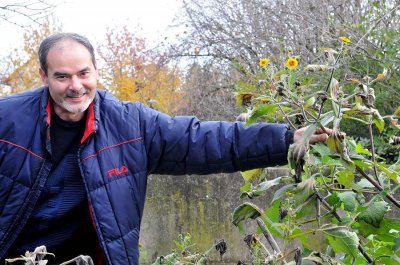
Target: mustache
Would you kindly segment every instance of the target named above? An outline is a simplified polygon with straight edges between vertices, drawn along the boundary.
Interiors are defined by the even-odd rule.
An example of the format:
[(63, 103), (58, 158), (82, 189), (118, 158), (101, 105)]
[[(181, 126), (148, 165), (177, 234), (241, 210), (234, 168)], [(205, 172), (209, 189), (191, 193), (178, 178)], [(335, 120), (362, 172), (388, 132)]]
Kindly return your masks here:
[(75, 97), (84, 96), (82, 95), (87, 94), (87, 89), (83, 88), (82, 88), (78, 90), (68, 90), (65, 96), (68, 97)]

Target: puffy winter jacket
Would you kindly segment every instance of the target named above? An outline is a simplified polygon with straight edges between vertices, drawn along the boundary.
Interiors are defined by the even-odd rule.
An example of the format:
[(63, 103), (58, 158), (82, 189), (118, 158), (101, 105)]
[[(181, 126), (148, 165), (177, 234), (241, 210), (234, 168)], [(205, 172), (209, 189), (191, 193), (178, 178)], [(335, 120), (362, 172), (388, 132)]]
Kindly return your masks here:
[[(86, 127), (79, 151), (79, 165), (87, 193), (93, 221), (108, 264), (138, 264), (139, 257), (138, 244), (140, 223), (142, 216), (146, 192), (147, 176), (152, 173), (163, 174), (204, 174), (222, 172), (230, 172), (285, 163), (288, 146), (293, 138), (285, 124), (258, 124), (245, 128), (241, 123), (219, 122), (213, 121), (201, 122), (194, 117), (183, 116), (174, 118), (146, 107), (139, 103), (120, 102), (107, 92), (98, 90), (93, 103), (89, 106), (86, 123)], [(0, 99), (0, 256), (1, 258), (16, 238), (29, 218), (42, 191), (51, 168), (51, 162), (49, 158), (50, 138), (49, 132), (51, 103), (47, 86)]]

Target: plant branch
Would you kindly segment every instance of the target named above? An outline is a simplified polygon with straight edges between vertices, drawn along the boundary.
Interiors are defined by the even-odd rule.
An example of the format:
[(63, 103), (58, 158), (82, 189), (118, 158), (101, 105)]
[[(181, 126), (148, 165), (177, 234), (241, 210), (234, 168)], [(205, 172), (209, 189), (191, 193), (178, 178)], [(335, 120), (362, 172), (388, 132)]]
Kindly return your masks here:
[(320, 219), (321, 215), (320, 200), (317, 199), (316, 202), (316, 216), (318, 227), (319, 229), (321, 225)]
[(293, 129), (297, 129), (295, 125), (291, 122), (286, 113), (282, 108), (279, 103), (278, 106), (280, 110), (283, 114), (285, 118), (285, 119), (288, 123)]
[(380, 182), (378, 175), (377, 168), (375, 164), (376, 163), (375, 154), (374, 140), (373, 135), (372, 129), (372, 125), (371, 122), (368, 126), (369, 131), (369, 135), (371, 148), (371, 152), (372, 156), (371, 156), (373, 164), (374, 162), (373, 168), (376, 180), (379, 185), (383, 185)]
[(281, 253), (281, 251), (278, 245), (274, 239), (272, 234), (270, 232), (261, 218), (258, 218), (256, 219), (257, 223), (261, 229), (268, 242), (271, 246), (275, 253)]
[[(384, 190), (382, 186), (377, 182), (369, 176), (358, 166), (356, 166), (356, 170), (365, 178), (380, 191), (382, 191)], [(400, 209), (400, 203), (390, 194), (386, 194), (385, 197), (397, 207)]]

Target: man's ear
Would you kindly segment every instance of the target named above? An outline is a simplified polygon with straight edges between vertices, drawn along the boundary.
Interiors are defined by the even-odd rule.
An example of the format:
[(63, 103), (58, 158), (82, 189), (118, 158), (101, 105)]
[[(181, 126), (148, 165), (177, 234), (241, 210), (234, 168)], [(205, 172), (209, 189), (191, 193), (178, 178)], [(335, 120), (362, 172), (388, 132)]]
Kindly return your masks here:
[(43, 83), (46, 85), (48, 85), (47, 76), (43, 69), (41, 67), (39, 70), (39, 74)]

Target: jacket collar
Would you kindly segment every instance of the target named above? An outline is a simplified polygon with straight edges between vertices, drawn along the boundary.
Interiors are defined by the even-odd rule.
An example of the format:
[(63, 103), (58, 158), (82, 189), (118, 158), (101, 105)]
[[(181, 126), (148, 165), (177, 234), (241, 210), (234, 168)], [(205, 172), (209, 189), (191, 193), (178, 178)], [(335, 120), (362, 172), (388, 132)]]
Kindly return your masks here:
[[(91, 134), (96, 132), (99, 113), (99, 102), (100, 98), (98, 92), (96, 92), (95, 97), (93, 101), (89, 106), (87, 110), (86, 120), (85, 125), (85, 130), (83, 136), (81, 140), (81, 143), (85, 142), (87, 139)], [(44, 119), (47, 125), (51, 125), (51, 116), (53, 104), (53, 101), (51, 97), (49, 92), (48, 87), (44, 87), (44, 92), (42, 98), (42, 106), (45, 110), (45, 112)]]

